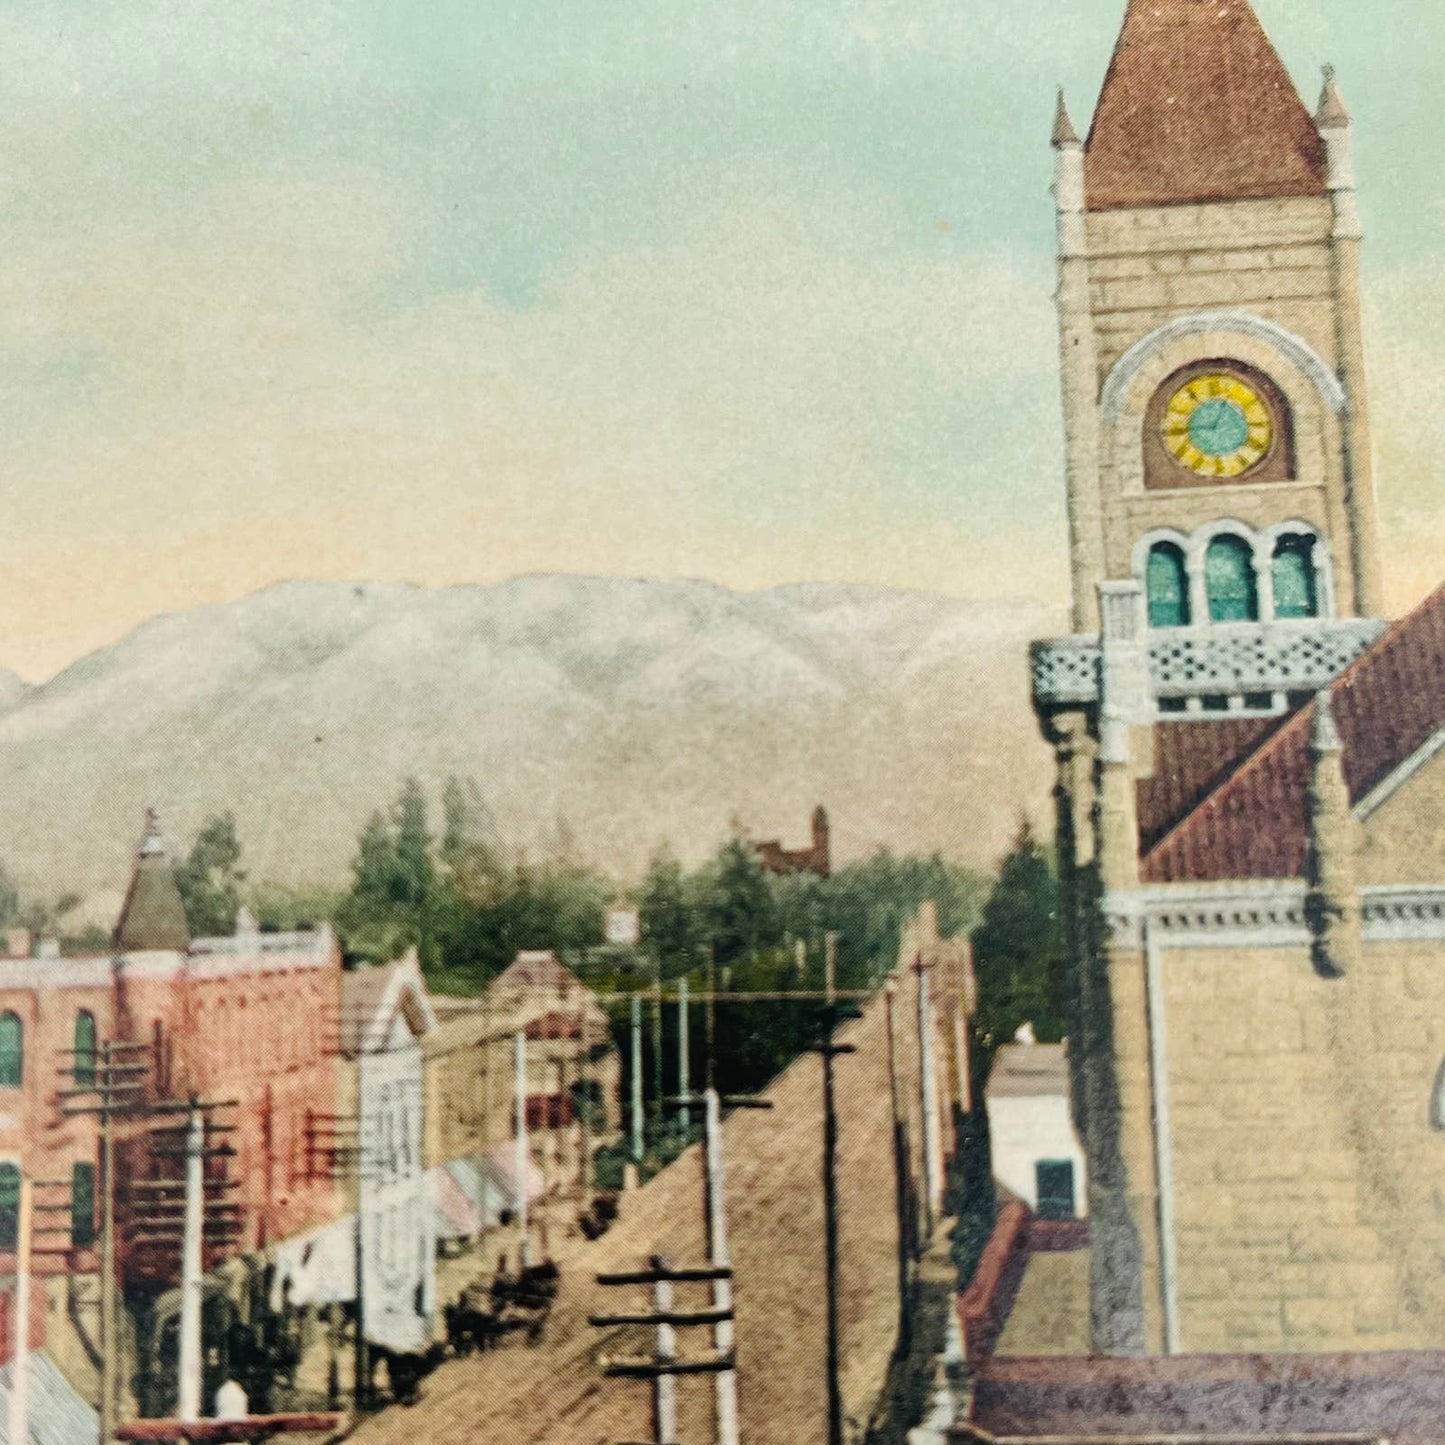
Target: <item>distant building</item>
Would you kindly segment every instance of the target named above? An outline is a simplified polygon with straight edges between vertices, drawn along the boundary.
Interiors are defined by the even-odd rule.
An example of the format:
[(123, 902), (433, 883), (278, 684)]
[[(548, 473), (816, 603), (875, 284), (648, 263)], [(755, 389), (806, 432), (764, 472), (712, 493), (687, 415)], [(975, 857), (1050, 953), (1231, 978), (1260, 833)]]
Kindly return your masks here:
[(609, 1014), (593, 992), (549, 951), (525, 951), (463, 1012), (451, 1011), (425, 1043), (428, 1104), (427, 1160), (433, 1166), (482, 1152), (514, 1135), (516, 1116), (515, 1038), (519, 1030), (525, 1037), (527, 1093), (525, 1107), (528, 1126), (534, 1135), (532, 1153), (544, 1173), (548, 1188), (564, 1187), (579, 1174), (583, 1107), (594, 1145), (614, 1135), (618, 1126), (619, 1055), (613, 1044)]
[(1014, 1042), (1001, 1046), (996, 1052), (985, 1092), (993, 1176), (1003, 1195), (1023, 1201), (1037, 1216), (1047, 1219), (1075, 1219), (1087, 1214), (1086, 1169), (1084, 1153), (1071, 1119), (1068, 1068), (1064, 1044), (1037, 1043), (1027, 1025)]
[[(244, 917), (235, 937), (192, 940), (154, 816), (150, 817), (109, 956), (0, 958), (0, 1274), (14, 1267), (20, 1171), (33, 1178), (48, 1234), (38, 1240), (33, 1332), (82, 1390), (91, 1389), (98, 1326), (91, 1289), (78, 1294), (76, 1282), (98, 1271), (99, 1149), (97, 1119), (64, 1113), (62, 1091), (92, 1083), (104, 1041), (143, 1044), (125, 1062), (142, 1068), (139, 1097), (229, 1101), (214, 1117), (234, 1131), (220, 1136), (235, 1153), (214, 1166), (231, 1181), (225, 1197), (234, 1223), (209, 1238), (206, 1263), (254, 1249), (334, 1213), (337, 1203), (333, 1180), (307, 1169), (307, 1113), (337, 1096), (334, 1020), (339, 1007), (342, 958), (331, 930), (261, 934)], [(148, 1125), (128, 1121), (118, 1129), (118, 1261), (128, 1300), (138, 1307), (176, 1283), (180, 1244), (140, 1228), (134, 1217), (152, 1208), (156, 1183), (180, 1179), (179, 1161)]]
[(804, 849), (790, 850), (783, 848), (781, 840), (775, 839), (756, 842), (754, 846), (764, 869), (775, 874), (810, 872), (827, 879), (831, 871), (830, 830), (828, 815), (824, 807), (820, 805), (814, 810), (811, 821), (812, 845)]
[(356, 1184), (361, 1196), (362, 1321), (368, 1343), (398, 1352), (419, 1354), (430, 1342), (436, 1303), (434, 1219), (424, 1156), (426, 1099), (423, 1044), (437, 1026), (415, 950), (386, 966), (363, 967), (345, 973), (342, 984), (342, 1055), (349, 1066), (343, 1080), (341, 1117), (358, 1119)]

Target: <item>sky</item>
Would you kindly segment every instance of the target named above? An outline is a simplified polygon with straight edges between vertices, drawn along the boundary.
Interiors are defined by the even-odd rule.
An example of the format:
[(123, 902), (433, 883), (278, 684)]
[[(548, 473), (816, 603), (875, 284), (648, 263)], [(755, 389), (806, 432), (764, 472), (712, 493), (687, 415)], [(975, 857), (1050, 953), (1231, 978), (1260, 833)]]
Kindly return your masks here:
[[(1063, 600), (1067, 586), (1053, 288), (1050, 127), (1055, 84), (1064, 83), (1081, 125), (1091, 109), (1122, 16), (1119, 0), (309, 0), (7, 0), (0, 17), (0, 664), (38, 681), (156, 613), (235, 597), (285, 577), (485, 583), (536, 570), (705, 578), (746, 589), (806, 579), (914, 586), (965, 596)], [(1257, 0), (1261, 16), (1312, 104), (1322, 62), (1333, 60), (1354, 115), (1369, 244), (1366, 280), (1386, 571), (1396, 609), (1420, 596), (1442, 571), (1445, 337), (1445, 151), (1437, 137), (1445, 67), (1445, 7), (1433, 1)]]

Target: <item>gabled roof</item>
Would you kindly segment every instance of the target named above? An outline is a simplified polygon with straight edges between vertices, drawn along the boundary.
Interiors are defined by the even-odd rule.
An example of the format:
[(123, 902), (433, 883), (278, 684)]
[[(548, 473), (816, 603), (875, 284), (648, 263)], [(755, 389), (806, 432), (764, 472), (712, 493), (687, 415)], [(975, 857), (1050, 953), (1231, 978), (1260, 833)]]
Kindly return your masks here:
[[(1312, 769), (1310, 742), (1316, 708), (1310, 704), (1259, 745), (1143, 856), (1141, 881), (1158, 882), (1297, 878), (1303, 875), (1307, 845), (1306, 797)], [(1405, 764), (1445, 726), (1445, 589), (1443, 585), (1412, 613), (1392, 627), (1343, 674), (1332, 689), (1332, 707), (1343, 747), (1342, 766), (1352, 802), (1356, 804)]]
[(562, 994), (581, 987), (581, 981), (560, 962), (551, 950), (531, 950), (519, 952), (513, 962), (493, 981), (488, 990), (535, 989), (553, 988)]
[(393, 1021), (401, 1012), (415, 1038), (422, 1039), (437, 1027), (416, 952), (413, 948), (401, 959), (382, 965), (365, 965), (343, 973), (341, 991), (342, 1026), (340, 1046), (346, 1057), (385, 1050)]
[(1318, 131), (1248, 0), (1130, 0), (1122, 31), (1102, 89), (1086, 149), (1086, 204), (1093, 210), (1326, 194), (1324, 147)]

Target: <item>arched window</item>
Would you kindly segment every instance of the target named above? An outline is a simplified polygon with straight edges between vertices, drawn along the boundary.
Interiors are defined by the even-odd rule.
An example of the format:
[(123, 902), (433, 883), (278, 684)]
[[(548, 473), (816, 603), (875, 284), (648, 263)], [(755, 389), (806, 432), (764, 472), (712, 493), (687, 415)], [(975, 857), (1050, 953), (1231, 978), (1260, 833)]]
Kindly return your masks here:
[(95, 1166), (87, 1161), (74, 1163), (72, 1171), (71, 1218), (72, 1245), (77, 1248), (89, 1247), (95, 1240)]
[(1154, 627), (1170, 627), (1187, 626), (1190, 620), (1189, 586), (1184, 553), (1178, 545), (1170, 542), (1158, 542), (1151, 548), (1147, 558), (1146, 585), (1149, 626)]
[(1205, 586), (1211, 620), (1215, 622), (1255, 621), (1259, 616), (1258, 597), (1250, 544), (1239, 536), (1227, 534), (1216, 537), (1209, 543), (1205, 557)]
[(0, 1250), (14, 1250), (18, 1245), (20, 1192), (20, 1169), (13, 1163), (0, 1164)]
[(23, 1082), (23, 1028), (19, 1018), (12, 1010), (0, 1014), (0, 1087), (20, 1088)]
[(1289, 534), (1278, 538), (1272, 560), (1272, 580), (1275, 616), (1279, 618), (1311, 618), (1319, 616), (1319, 603), (1314, 556), (1315, 538), (1300, 534)]
[(95, 1016), (88, 1010), (80, 1010), (76, 1016), (73, 1033), (73, 1074), (75, 1086), (86, 1089), (94, 1085), (95, 1080), (97, 1049), (97, 1034)]

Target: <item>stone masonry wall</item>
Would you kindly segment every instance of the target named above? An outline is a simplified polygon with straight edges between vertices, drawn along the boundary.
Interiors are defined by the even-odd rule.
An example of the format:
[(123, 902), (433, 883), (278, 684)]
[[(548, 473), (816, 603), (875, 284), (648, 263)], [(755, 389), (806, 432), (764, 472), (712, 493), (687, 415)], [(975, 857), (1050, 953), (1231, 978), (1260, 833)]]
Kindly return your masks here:
[(1430, 1127), (1430, 1100), (1445, 1051), (1445, 943), (1367, 945), (1361, 967), (1346, 979), (1321, 979), (1303, 949), (1169, 951), (1163, 955), (1170, 1045), (1168, 1054), (1182, 1342), (1188, 1351), (1389, 1349), (1437, 1346), (1445, 1331), (1445, 1282), (1438, 1263), (1445, 1250), (1445, 1134)]

